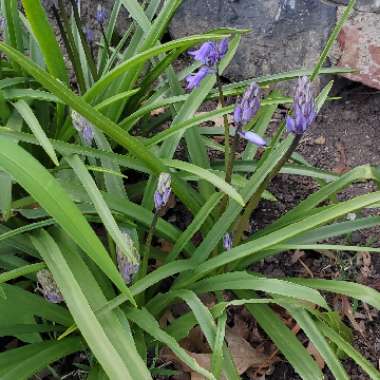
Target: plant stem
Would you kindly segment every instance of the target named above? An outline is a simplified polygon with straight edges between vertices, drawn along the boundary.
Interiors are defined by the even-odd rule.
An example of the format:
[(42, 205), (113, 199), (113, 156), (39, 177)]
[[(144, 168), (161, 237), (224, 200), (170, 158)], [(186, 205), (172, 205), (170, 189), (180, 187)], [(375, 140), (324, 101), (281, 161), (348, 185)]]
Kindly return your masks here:
[[(68, 17), (64, 7), (63, 1), (59, 0), (59, 13), (55, 6), (52, 7), (54, 16), (55, 16), (60, 32), (65, 46), (69, 57), (74, 69), (77, 80), (78, 86), (81, 94), (84, 94), (86, 92), (86, 88), (85, 84), (84, 77), (79, 57), (76, 53), (75, 48), (75, 43), (74, 38), (71, 31)], [(63, 23), (62, 25), (60, 16), (62, 17)]]
[[(158, 210), (156, 210), (151, 223), (150, 229), (149, 229), (144, 248), (142, 258), (142, 263), (136, 279), (137, 280), (144, 278), (147, 273), (148, 269), (148, 265), (150, 256), (150, 251), (152, 239), (155, 231), (159, 215), (159, 214)], [(137, 300), (140, 305), (144, 303), (145, 299), (145, 291), (138, 296)]]
[(75, 22), (78, 30), (81, 41), (91, 73), (94, 81), (98, 80), (98, 75), (97, 70), (92, 51), (89, 45), (86, 37), (84, 33), (82, 28), (82, 24), (78, 10), (77, 5), (75, 2), (75, 0), (71, 0)]
[(253, 212), (256, 208), (261, 198), (262, 193), (267, 187), (271, 181), (278, 173), (281, 169), (283, 165), (287, 162), (295, 150), (299, 143), (301, 139), (302, 135), (296, 135), (286, 153), (273, 170), (264, 180), (259, 188), (251, 198), (246, 206), (243, 214), (240, 218), (235, 225), (233, 234), (234, 238), (234, 246), (237, 246), (240, 242), (243, 236), (245, 228), (248, 226), (249, 219)]
[(106, 51), (109, 58), (112, 54), (105, 31), (102, 23), (99, 23), (100, 27), (104, 42)]
[[(225, 147), (225, 158), (230, 157), (230, 143), (229, 128), (229, 124), (227, 115), (223, 116), (224, 125)], [(223, 86), (220, 75), (219, 69), (219, 65), (217, 65), (216, 72), (216, 76), (218, 89), (219, 97), (219, 102), (222, 108), (226, 107), (225, 106), (225, 99), (223, 91)], [(230, 183), (230, 179), (228, 182), (227, 179), (227, 172), (228, 164), (226, 160), (226, 167), (225, 165), (226, 173), (226, 182)]]

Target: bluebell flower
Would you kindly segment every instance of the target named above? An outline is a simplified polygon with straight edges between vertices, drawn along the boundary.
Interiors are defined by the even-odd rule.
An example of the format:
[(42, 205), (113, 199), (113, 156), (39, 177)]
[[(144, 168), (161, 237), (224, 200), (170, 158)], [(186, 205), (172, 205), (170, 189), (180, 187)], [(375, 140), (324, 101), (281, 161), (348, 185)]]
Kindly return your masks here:
[(135, 276), (138, 272), (140, 267), (139, 260), (139, 253), (132, 238), (128, 232), (124, 231), (122, 234), (128, 247), (129, 247), (131, 251), (136, 258), (136, 262), (131, 262), (130, 258), (126, 256), (120, 247), (116, 246), (116, 257), (119, 271), (123, 278), (126, 284), (130, 284)]
[(193, 73), (191, 74), (186, 77), (187, 84), (186, 89), (191, 90), (199, 86), (202, 80), (209, 74), (210, 70), (207, 66), (203, 66), (197, 71), (199, 72)]
[(224, 236), (223, 241), (223, 245), (226, 250), (231, 250), (232, 248), (232, 244), (233, 246), (231, 235), (228, 233), (227, 232)]
[(210, 41), (203, 43), (199, 49), (194, 51), (190, 51), (189, 54), (196, 60), (209, 67), (213, 67), (224, 57), (228, 50), (228, 39), (226, 38), (221, 41), (222, 42), (217, 43)]
[(98, 4), (95, 17), (98, 23), (103, 25), (107, 19), (108, 15), (108, 13), (106, 9), (100, 4)]
[(229, 44), (227, 37), (218, 43), (211, 41), (206, 42), (202, 44), (198, 50), (190, 51), (189, 53), (195, 60), (199, 61), (203, 65), (197, 72), (190, 75), (186, 77), (187, 85), (186, 89), (191, 90), (199, 86), (201, 82), (209, 73), (214, 72), (215, 67), (225, 55), (227, 53)]
[(76, 112), (77, 111), (72, 111), (71, 115), (74, 128), (78, 131), (87, 145), (91, 145), (94, 138), (93, 126), (81, 115)]
[(261, 106), (260, 99), (260, 89), (258, 85), (253, 81), (247, 89), (242, 98), (238, 100), (235, 106), (234, 115), (234, 121), (236, 125), (243, 126), (248, 124), (257, 113)]
[(249, 131), (240, 131), (238, 132), (240, 136), (251, 143), (262, 147), (266, 147), (267, 145), (266, 141), (259, 135), (253, 132)]
[(52, 273), (48, 269), (44, 269), (39, 271), (36, 275), (38, 282), (37, 289), (41, 292), (45, 299), (52, 303), (60, 303), (64, 301), (63, 295), (60, 291), (56, 282), (53, 277)]
[(87, 26), (88, 27), (85, 27), (84, 31), (86, 38), (88, 42), (88, 43), (92, 44), (94, 42), (95, 38), (94, 32), (91, 28)]
[(317, 115), (316, 107), (314, 98), (312, 93), (311, 84), (307, 76), (299, 77), (294, 99), (293, 108), (293, 112), (292, 116), (287, 116), (286, 123), (286, 127), (289, 132), (300, 135), (304, 133), (307, 129), (314, 121)]
[(155, 208), (157, 211), (163, 208), (168, 203), (171, 193), (171, 177), (169, 173), (161, 173), (159, 177), (157, 186), (156, 190), (154, 194), (154, 200)]

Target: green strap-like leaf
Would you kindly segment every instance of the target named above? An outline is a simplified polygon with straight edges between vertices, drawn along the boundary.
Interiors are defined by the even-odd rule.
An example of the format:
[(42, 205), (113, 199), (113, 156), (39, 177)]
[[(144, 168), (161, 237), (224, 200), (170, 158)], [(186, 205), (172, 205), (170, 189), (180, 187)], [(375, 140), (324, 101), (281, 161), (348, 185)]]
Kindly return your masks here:
[(124, 282), (104, 247), (80, 211), (52, 175), (32, 156), (16, 144), (12, 142), (0, 139), (0, 166), (16, 180), (59, 224), (72, 238), (98, 265), (119, 288), (123, 292), (128, 290)]
[(48, 155), (56, 166), (60, 165), (59, 164), (55, 151), (38, 120), (30, 107), (24, 100), (21, 100), (13, 105), (23, 118), (28, 126), (29, 126), (32, 132), (43, 148)]
[(4, 352), (0, 354), (0, 376), (2, 380), (28, 379), (38, 372), (57, 360), (83, 349), (83, 345), (81, 341), (78, 337), (67, 338), (59, 342), (53, 340), (41, 343), (36, 343)]

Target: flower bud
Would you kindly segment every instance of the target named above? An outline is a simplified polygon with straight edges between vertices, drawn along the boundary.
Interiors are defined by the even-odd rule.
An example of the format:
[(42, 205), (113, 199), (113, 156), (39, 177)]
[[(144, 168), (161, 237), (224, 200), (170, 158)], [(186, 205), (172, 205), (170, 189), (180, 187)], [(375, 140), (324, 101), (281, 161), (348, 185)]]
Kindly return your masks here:
[(156, 190), (154, 194), (154, 198), (155, 210), (159, 210), (165, 206), (166, 206), (171, 194), (171, 177), (169, 173), (161, 173), (159, 177), (157, 186)]
[(299, 77), (294, 99), (293, 108), (293, 112), (292, 116), (288, 116), (286, 120), (286, 127), (289, 132), (296, 134), (303, 134), (307, 129), (311, 125), (315, 119), (317, 114), (315, 102), (314, 98), (312, 93), (311, 84), (307, 76)]
[(116, 249), (116, 257), (117, 261), (118, 269), (124, 280), (126, 284), (130, 284), (132, 281), (135, 275), (139, 270), (140, 266), (139, 261), (139, 253), (136, 247), (135, 243), (129, 233), (126, 231), (122, 233), (126, 243), (130, 250), (136, 258), (136, 262), (131, 262), (130, 258), (126, 256), (122, 249), (117, 246)]
[(54, 279), (52, 274), (48, 269), (43, 269), (36, 273), (38, 284), (38, 290), (42, 293), (46, 300), (52, 303), (60, 303), (64, 301), (62, 294), (59, 289), (57, 284)]
[(73, 110), (71, 114), (72, 118), (73, 127), (78, 131), (87, 145), (91, 145), (94, 138), (93, 126), (92, 126), (90, 122), (81, 115), (75, 111)]

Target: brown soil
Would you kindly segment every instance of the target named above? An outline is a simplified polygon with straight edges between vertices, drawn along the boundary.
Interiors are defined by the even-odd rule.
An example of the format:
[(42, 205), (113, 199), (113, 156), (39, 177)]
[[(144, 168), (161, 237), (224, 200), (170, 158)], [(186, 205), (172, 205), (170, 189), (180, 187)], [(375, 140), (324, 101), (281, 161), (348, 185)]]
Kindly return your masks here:
[[(336, 95), (342, 98), (324, 107), (316, 123), (305, 135), (298, 150), (308, 161), (316, 167), (340, 173), (367, 163), (376, 166), (380, 164), (380, 148), (377, 143), (380, 139), (380, 110), (379, 105), (380, 93), (367, 88), (342, 79), (338, 79), (335, 88)], [(316, 277), (344, 279), (361, 283), (377, 288), (380, 280), (380, 257), (372, 253), (368, 267), (368, 272), (364, 275), (360, 255), (346, 252), (335, 254), (332, 258), (319, 253), (307, 252), (302, 257), (302, 262), (292, 260), (294, 253), (283, 254), (266, 260), (254, 268), (270, 276), (291, 276), (310, 277), (310, 272)], [(308, 178), (282, 175), (272, 183), (271, 190), (280, 202), (275, 203), (263, 202), (251, 221), (253, 230), (272, 221), (305, 198), (317, 188), (316, 183)], [(354, 330), (354, 343), (357, 349), (377, 367), (379, 366), (380, 350), (380, 319), (377, 311), (371, 309), (370, 314), (359, 307), (357, 316), (364, 332), (363, 336)], [(333, 241), (345, 244), (379, 246), (379, 227), (357, 232)], [(339, 199), (345, 200), (355, 196), (376, 190), (376, 186), (370, 182), (354, 185), (339, 194)], [(282, 379), (293, 380), (300, 379), (286, 363), (278, 363), (272, 375), (266, 378), (277, 380)], [(364, 380), (369, 378), (352, 361), (346, 360), (344, 364), (351, 379), (356, 380)], [(363, 214), (380, 215), (377, 210), (363, 211)], [(326, 379), (333, 379), (332, 375), (326, 372)]]

